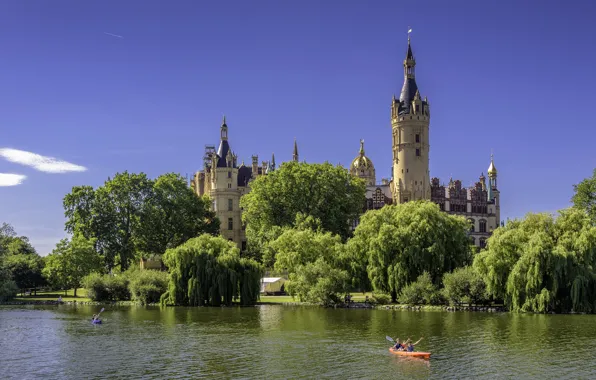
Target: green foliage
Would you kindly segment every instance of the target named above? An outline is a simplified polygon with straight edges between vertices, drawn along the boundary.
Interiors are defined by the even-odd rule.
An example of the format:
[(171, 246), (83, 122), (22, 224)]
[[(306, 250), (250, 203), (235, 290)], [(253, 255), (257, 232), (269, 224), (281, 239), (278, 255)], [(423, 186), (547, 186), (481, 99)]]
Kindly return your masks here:
[(190, 306), (218, 306), (222, 304), (228, 305), (239, 298), (242, 305), (250, 305), (255, 304), (259, 296), (260, 282), (262, 271), (261, 265), (251, 259), (241, 258), (238, 249), (235, 244), (222, 238), (205, 234), (195, 238), (191, 239), (179, 247), (167, 250), (163, 258), (166, 265), (170, 271), (170, 278), (167, 291), (161, 298), (162, 304), (168, 304)]
[(587, 178), (582, 181), (578, 184), (574, 185), (574, 189), (575, 195), (572, 197), (572, 201), (575, 207), (585, 211), (589, 216), (594, 224), (596, 224), (596, 170), (595, 168), (591, 177)]
[(459, 268), (450, 273), (445, 273), (443, 280), (443, 295), (452, 305), (484, 303), (488, 301), (486, 289), (486, 284), (481, 276), (470, 266)]
[(166, 292), (168, 281), (168, 273), (154, 270), (142, 270), (136, 272), (129, 277), (129, 290), (133, 301), (136, 301), (144, 305), (151, 303), (158, 303), (162, 294)]
[(162, 254), (168, 249), (204, 232), (217, 233), (220, 225), (213, 212), (209, 211), (209, 204), (206, 199), (197, 197), (181, 176), (174, 174), (165, 174), (154, 180), (148, 179), (144, 173), (136, 174), (125, 172), (116, 174), (113, 179), (108, 178), (104, 185), (94, 189), (89, 186), (74, 187), (71, 192), (64, 197), (63, 203), (67, 220), (65, 225), (66, 231), (73, 233), (78, 232), (89, 238), (96, 238), (95, 248), (103, 256), (108, 270), (118, 266), (125, 270), (139, 258), (137, 252), (142, 251), (147, 253)]
[(102, 261), (94, 249), (95, 239), (87, 239), (81, 233), (76, 233), (71, 240), (64, 239), (59, 242), (53, 252), (45, 258), (45, 266), (42, 271), (43, 275), (51, 285), (57, 288), (66, 289), (74, 288), (76, 298), (76, 289), (80, 287), (82, 279), (90, 273), (102, 270)]
[(16, 296), (19, 289), (14, 281), (7, 277), (3, 277), (3, 272), (4, 271), (0, 270), (0, 302), (4, 302), (10, 300)]
[(112, 301), (121, 301), (130, 300), (129, 281), (129, 277), (123, 274), (115, 275), (106, 274), (104, 275), (97, 273), (91, 273), (82, 279), (82, 285), (87, 291), (87, 296), (92, 300), (97, 302)]
[(36, 254), (17, 254), (7, 256), (4, 264), (6, 269), (8, 270), (19, 289), (36, 288), (45, 284), (45, 280), (42, 275), (42, 270), (44, 263), (43, 259)]
[(380, 305), (385, 305), (390, 303), (391, 301), (391, 296), (387, 294), (377, 293), (376, 293), (372, 295), (372, 296), (369, 300), (370, 303)]
[(399, 297), (399, 302), (403, 304), (414, 305), (436, 305), (442, 303), (441, 295), (436, 285), (432, 283), (432, 279), (429, 273), (426, 271), (418, 277), (416, 281), (404, 286)]
[[(302, 226), (309, 226), (336, 234), (345, 240), (350, 236), (350, 221), (358, 218), (365, 201), (365, 186), (363, 181), (348, 174), (344, 167), (327, 164), (312, 164), (289, 162), (281, 165), (279, 169), (265, 176), (261, 176), (251, 183), (251, 191), (241, 198), (241, 206), (244, 210), (242, 217), (246, 227), (246, 234), (251, 250), (263, 251), (269, 242), (279, 235), (270, 236), (273, 226), (282, 227), (296, 227), (296, 220)], [(297, 219), (299, 213), (303, 215)]]
[(324, 258), (327, 262), (335, 264), (337, 259), (341, 256), (344, 246), (339, 236), (330, 233), (316, 232), (310, 229), (299, 230), (297, 229), (286, 229), (276, 240), (270, 243), (273, 250), (277, 252), (274, 269), (281, 272), (286, 271), (290, 273), (295, 272), (298, 266), (304, 265), (315, 261), (319, 258)]
[(499, 229), (489, 238), (487, 248), (475, 257), (474, 268), (486, 280), (488, 293), (497, 298), (503, 299), (510, 309), (516, 311), (548, 312), (553, 311), (564, 312), (568, 311), (589, 312), (596, 312), (596, 275), (594, 271), (596, 267), (596, 229), (587, 213), (575, 208), (560, 211), (556, 219), (550, 214), (529, 214), (525, 219), (512, 222)]
[(349, 278), (347, 272), (336, 268), (325, 261), (324, 257), (319, 257), (316, 261), (298, 265), (294, 272), (290, 273), (289, 280), (286, 284), (286, 288), (289, 294), (297, 298), (302, 302), (307, 302), (320, 304), (327, 306), (342, 302), (340, 297), (348, 291)]
[(428, 272), (433, 284), (440, 285), (444, 273), (449, 272), (458, 267), (466, 265), (472, 261), (467, 233), (469, 226), (464, 218), (442, 212), (436, 204), (426, 201), (419, 201), (391, 206), (386, 206), (381, 209), (366, 212), (362, 217), (353, 237), (348, 244), (347, 254), (353, 264), (354, 272), (350, 274), (355, 278), (363, 278), (362, 270), (366, 267), (368, 276), (375, 292), (390, 293), (394, 301), (402, 288), (414, 281), (424, 272)]

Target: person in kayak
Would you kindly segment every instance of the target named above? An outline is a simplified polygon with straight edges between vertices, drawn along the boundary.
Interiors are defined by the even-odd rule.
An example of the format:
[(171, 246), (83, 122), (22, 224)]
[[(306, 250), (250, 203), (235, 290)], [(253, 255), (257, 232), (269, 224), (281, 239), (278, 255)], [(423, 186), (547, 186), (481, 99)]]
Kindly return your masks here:
[(408, 339), (404, 345), (407, 345), (406, 350), (406, 351), (410, 352), (414, 352), (415, 347), (423, 338), (422, 336), (417, 342), (413, 343), (411, 341), (409, 337)]
[(94, 321), (98, 320), (98, 316), (100, 315), (96, 314), (94, 315), (93, 316), (92, 320)]
[(405, 346), (401, 343), (399, 338), (396, 338), (395, 340), (396, 342), (394, 346), (393, 347), (394, 350), (401, 351), (405, 350)]

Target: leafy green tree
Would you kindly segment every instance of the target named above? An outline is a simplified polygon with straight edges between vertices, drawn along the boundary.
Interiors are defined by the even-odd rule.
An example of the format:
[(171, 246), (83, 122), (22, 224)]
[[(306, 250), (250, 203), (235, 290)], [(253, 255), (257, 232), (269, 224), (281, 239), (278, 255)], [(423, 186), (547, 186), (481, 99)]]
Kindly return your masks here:
[[(471, 257), (468, 234), (469, 226), (464, 218), (442, 212), (436, 204), (428, 201), (417, 201), (398, 205), (386, 206), (381, 209), (366, 212), (361, 218), (351, 242), (351, 253), (356, 269), (364, 267), (366, 262), (367, 273), (375, 292), (390, 293), (394, 302), (403, 287), (414, 281), (424, 272), (428, 272), (434, 285), (440, 285), (443, 274), (471, 262)], [(356, 273), (353, 273), (353, 277), (362, 277)]]
[(286, 288), (289, 294), (303, 302), (318, 303), (327, 306), (342, 302), (340, 297), (348, 291), (349, 281), (349, 277), (348, 273), (329, 264), (323, 257), (319, 257), (316, 261), (298, 265), (294, 272), (290, 273), (289, 280), (286, 284)]
[(158, 177), (155, 181), (148, 178), (144, 173), (136, 174), (125, 172), (117, 174), (95, 190), (89, 186), (74, 187), (71, 193), (65, 196), (63, 203), (67, 220), (64, 228), (71, 233), (80, 233), (89, 238), (95, 238), (95, 249), (104, 257), (108, 270), (118, 266), (123, 270), (127, 269), (132, 261), (137, 260), (140, 252), (150, 254), (163, 254), (166, 249), (174, 247), (190, 238), (205, 232), (216, 233), (219, 227), (219, 222), (209, 207), (207, 200), (196, 196), (183, 178), (175, 174), (168, 174)]
[(291, 273), (295, 272), (298, 266), (314, 262), (321, 257), (330, 264), (336, 264), (342, 253), (344, 246), (339, 236), (330, 233), (316, 232), (308, 228), (303, 230), (295, 229), (287, 229), (274, 241), (269, 244), (277, 252), (275, 264), (276, 271), (285, 271)]
[(403, 304), (414, 305), (436, 305), (442, 302), (441, 295), (436, 285), (432, 281), (430, 274), (425, 271), (413, 282), (403, 287), (399, 296), (399, 302)]
[(4, 264), (9, 273), (10, 273), (18, 288), (22, 290), (28, 288), (33, 288), (35, 292), (38, 286), (44, 286), (45, 280), (42, 275), (43, 263), (43, 259), (36, 254), (18, 254), (7, 256)]
[(502, 299), (511, 310), (539, 312), (560, 311), (596, 312), (596, 239), (596, 229), (587, 213), (576, 208), (559, 211), (559, 216), (555, 218), (548, 214), (529, 214), (522, 220), (516, 220), (499, 229), (489, 238), (487, 248), (474, 258), (474, 267), (485, 280), (488, 292), (494, 297)]
[(82, 280), (85, 276), (93, 272), (100, 271), (102, 267), (102, 261), (94, 249), (95, 239), (87, 239), (81, 234), (75, 234), (71, 240), (65, 239), (61, 240), (51, 254), (46, 257), (43, 274), (50, 284), (56, 287), (66, 290), (74, 287), (74, 296), (76, 297), (77, 288), (81, 286)]
[(262, 266), (254, 260), (240, 257), (240, 251), (233, 242), (228, 241), (221, 237), (205, 234), (195, 238), (191, 239), (178, 247), (167, 250), (163, 257), (165, 265), (170, 269), (170, 278), (167, 291), (161, 297), (162, 304), (167, 304), (189, 306), (218, 306), (222, 304), (228, 305), (239, 298), (241, 305), (251, 305), (256, 303), (259, 295)]
[(137, 272), (136, 272), (130, 276), (129, 288), (132, 299), (144, 305), (152, 303), (158, 303), (162, 294), (166, 292), (168, 284), (168, 273), (154, 270), (142, 270)]
[(585, 179), (578, 184), (574, 185), (574, 189), (575, 193), (572, 198), (574, 206), (586, 211), (590, 217), (592, 221), (596, 224), (596, 170), (595, 168), (591, 177)]
[(219, 221), (213, 212), (209, 210), (210, 205), (208, 199), (198, 197), (180, 175), (171, 173), (160, 176), (153, 184), (152, 192), (144, 204), (141, 213), (141, 227), (138, 234), (138, 248), (144, 252), (158, 254), (163, 254), (167, 249), (176, 247), (188, 240), (203, 233), (219, 235)]
[(283, 164), (276, 170), (251, 182), (251, 191), (240, 199), (243, 210), (243, 220), (246, 225), (246, 234), (251, 250), (261, 251), (272, 238), (269, 234), (273, 227), (294, 227), (298, 213), (303, 214), (302, 220), (310, 216), (319, 222), (322, 230), (336, 234), (345, 240), (351, 235), (350, 222), (359, 217), (365, 201), (365, 184), (361, 179), (351, 176), (342, 166), (334, 166), (328, 163), (320, 164), (312, 164), (289, 162)]
[(450, 273), (445, 273), (443, 280), (443, 294), (448, 301), (453, 305), (459, 305), (464, 303), (469, 304), (473, 304), (484, 303), (488, 301), (486, 291), (486, 284), (481, 276), (474, 270), (472, 266), (465, 266), (467, 267), (458, 268)]

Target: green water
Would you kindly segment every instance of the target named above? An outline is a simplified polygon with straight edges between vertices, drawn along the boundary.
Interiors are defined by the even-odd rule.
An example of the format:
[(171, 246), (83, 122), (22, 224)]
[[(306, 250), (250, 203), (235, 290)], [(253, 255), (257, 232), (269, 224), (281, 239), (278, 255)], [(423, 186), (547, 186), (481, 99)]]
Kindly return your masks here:
[[(369, 379), (408, 378), (541, 378), (596, 378), (596, 315), (527, 315), (462, 312), (429, 312), (329, 309), (306, 307), (262, 306), (251, 308), (206, 308), (106, 307), (102, 325), (91, 325), (90, 316), (101, 308), (88, 306), (4, 307), (0, 308), (0, 378), (11, 379), (153, 378), (158, 379), (191, 378), (268, 378), (281, 379), (316, 378)], [(433, 352), (430, 361), (395, 356), (388, 352), (389, 343), (385, 339), (386, 335), (424, 339), (417, 350)]]

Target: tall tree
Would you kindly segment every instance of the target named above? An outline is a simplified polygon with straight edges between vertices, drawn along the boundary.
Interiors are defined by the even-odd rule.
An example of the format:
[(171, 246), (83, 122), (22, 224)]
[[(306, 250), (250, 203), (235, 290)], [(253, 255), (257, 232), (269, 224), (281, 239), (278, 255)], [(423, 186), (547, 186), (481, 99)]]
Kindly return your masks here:
[(95, 238), (95, 248), (100, 255), (104, 256), (108, 270), (118, 265), (123, 271), (143, 252), (151, 254), (164, 254), (166, 249), (174, 247), (193, 237), (206, 233), (216, 234), (219, 230), (219, 221), (209, 209), (207, 200), (196, 196), (181, 176), (174, 174), (163, 175), (154, 180), (149, 179), (145, 174), (118, 173), (97, 189), (87, 186), (74, 187), (71, 193), (66, 195), (63, 203), (67, 220), (65, 230), (71, 233), (81, 233), (87, 238)]
[(144, 252), (152, 254), (163, 254), (167, 249), (176, 247), (193, 237), (197, 237), (202, 233), (208, 233), (214, 235), (219, 235), (219, 220), (215, 217), (215, 213), (211, 211), (208, 199), (197, 197), (185, 180), (178, 174), (170, 173), (160, 176), (154, 181), (151, 194), (145, 201), (141, 210), (141, 226), (138, 231), (138, 249)]
[(18, 254), (7, 256), (5, 260), (5, 266), (10, 273), (18, 288), (23, 292), (24, 289), (31, 288), (36, 292), (37, 288), (45, 283), (45, 280), (42, 275), (43, 264), (43, 260), (38, 254)]
[[(436, 286), (440, 284), (444, 273), (471, 262), (471, 257), (468, 234), (469, 226), (464, 218), (442, 212), (435, 203), (425, 201), (419, 201), (391, 206), (386, 206), (379, 210), (369, 211), (363, 215), (350, 243), (354, 260), (356, 255), (355, 250), (361, 255), (360, 262), (365, 261), (368, 275), (374, 290), (389, 293), (394, 301), (403, 287), (413, 282), (426, 271)], [(362, 268), (363, 264), (357, 264), (354, 268)], [(355, 272), (353, 277), (360, 277)]]
[(321, 164), (312, 164), (288, 162), (283, 164), (276, 170), (251, 182), (251, 191), (240, 199), (243, 210), (243, 220), (246, 225), (246, 233), (251, 250), (263, 250), (269, 240), (278, 237), (269, 235), (273, 227), (293, 227), (299, 212), (306, 217), (310, 216), (319, 221), (322, 230), (338, 235), (345, 241), (351, 234), (350, 222), (358, 218), (362, 211), (365, 200), (365, 184), (361, 179), (351, 176), (345, 168), (327, 163)]
[(596, 224), (596, 170), (595, 168), (591, 177), (585, 179), (578, 184), (574, 185), (574, 189), (575, 193), (572, 198), (572, 201), (575, 206), (587, 212), (594, 224)]
[(95, 244), (94, 239), (88, 239), (78, 233), (73, 236), (72, 240), (64, 239), (59, 242), (51, 254), (47, 256), (43, 273), (48, 282), (54, 286), (66, 290), (74, 288), (74, 296), (77, 297), (77, 290), (81, 285), (81, 280), (90, 273), (100, 271), (102, 267), (101, 259), (97, 254), (94, 248)]

